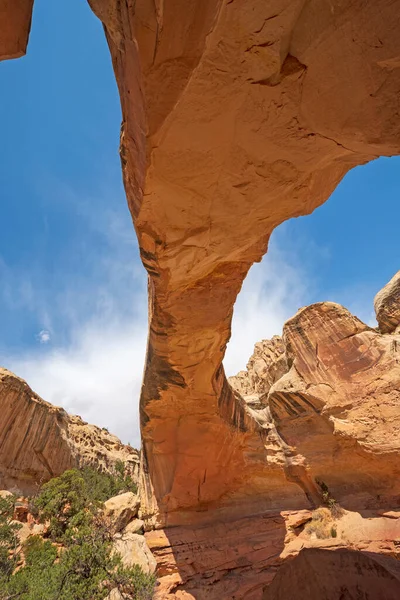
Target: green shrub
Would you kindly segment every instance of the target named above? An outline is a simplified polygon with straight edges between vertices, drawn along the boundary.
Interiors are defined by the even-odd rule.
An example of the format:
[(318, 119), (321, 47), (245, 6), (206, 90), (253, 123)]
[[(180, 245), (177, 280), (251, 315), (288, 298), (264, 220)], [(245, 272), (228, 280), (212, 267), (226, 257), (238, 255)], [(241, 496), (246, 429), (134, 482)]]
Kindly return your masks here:
[[(114, 587), (121, 591), (127, 600), (151, 600), (154, 591), (155, 577), (144, 573), (138, 565), (128, 568), (123, 566), (121, 557), (113, 551), (112, 530), (98, 509), (104, 500), (118, 492), (134, 487), (133, 481), (125, 475), (124, 464), (116, 466), (115, 476), (97, 473), (93, 469), (71, 470), (45, 484), (34, 501), (34, 505), (41, 520), (50, 521), (49, 534), (60, 543), (56, 544), (37, 536), (29, 537), (22, 548), (26, 563), (17, 570), (15, 561), (6, 564), (0, 575), (0, 600), (16, 599), (23, 600), (103, 600)], [(0, 547), (4, 549), (4, 558), (9, 561), (9, 550), (18, 546), (15, 527), (11, 522), (15, 499), (0, 502)]]
[(17, 532), (23, 526), (13, 521), (13, 516), (16, 498), (13, 496), (5, 497), (5, 498), (0, 497), (0, 585), (3, 578), (7, 577), (12, 573), (15, 568), (18, 557), (17, 551), (19, 543)]
[(115, 474), (101, 473), (91, 468), (87, 467), (81, 470), (73, 469), (65, 471), (60, 477), (54, 478), (42, 486), (40, 493), (33, 501), (33, 509), (40, 517), (42, 521), (50, 521), (49, 532), (53, 539), (60, 540), (65, 533), (71, 519), (83, 511), (95, 512), (105, 500), (122, 492), (130, 491), (137, 492), (137, 486), (129, 475), (125, 473), (124, 464), (120, 460), (115, 467)]

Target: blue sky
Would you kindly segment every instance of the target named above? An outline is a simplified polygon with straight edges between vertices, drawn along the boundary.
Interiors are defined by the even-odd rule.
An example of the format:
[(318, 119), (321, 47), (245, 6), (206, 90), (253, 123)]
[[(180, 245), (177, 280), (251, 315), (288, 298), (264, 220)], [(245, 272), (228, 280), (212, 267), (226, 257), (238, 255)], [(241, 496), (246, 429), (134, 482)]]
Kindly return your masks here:
[[(43, 397), (119, 434), (124, 440), (138, 444), (137, 405), (144, 358), (147, 323), (145, 274), (138, 259), (137, 245), (122, 187), (118, 152), (120, 116), (119, 100), (102, 27), (83, 0), (36, 0), (28, 55), (22, 59), (0, 63), (1, 82), (0, 115), (2, 138), (0, 164), (1, 215), (0, 262), (0, 310), (2, 317), (0, 344), (0, 363), (23, 377)], [(232, 336), (225, 363), (230, 375), (244, 367), (256, 341), (280, 332), (284, 321), (303, 305), (324, 299), (342, 303), (373, 324), (372, 297), (400, 267), (400, 239), (398, 231), (400, 179), (400, 158), (379, 160), (350, 172), (325, 205), (309, 216), (287, 222), (273, 234), (269, 256), (253, 268), (237, 303)]]

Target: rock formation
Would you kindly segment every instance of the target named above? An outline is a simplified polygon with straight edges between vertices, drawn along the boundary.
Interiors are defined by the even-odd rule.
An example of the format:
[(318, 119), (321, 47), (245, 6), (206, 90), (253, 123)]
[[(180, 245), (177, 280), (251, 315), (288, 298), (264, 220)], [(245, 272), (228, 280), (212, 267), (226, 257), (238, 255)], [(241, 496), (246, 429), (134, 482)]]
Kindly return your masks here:
[(375, 297), (374, 304), (376, 315), (380, 330), (383, 333), (390, 333), (396, 330), (400, 323), (400, 271), (398, 271), (389, 282)]
[[(338, 304), (323, 302), (302, 309), (284, 325), (283, 336), (258, 342), (245, 370), (228, 380), (231, 386), (241, 393), (254, 419), (262, 424), (270, 469), (295, 483), (304, 491), (303, 511), (285, 510), (283, 498), (281, 508), (270, 508), (257, 514), (244, 513), (241, 519), (229, 517), (221, 509), (217, 523), (184, 525), (146, 533), (149, 546), (157, 558), (160, 587), (157, 597), (161, 600), (177, 598), (183, 589), (185, 599), (206, 600), (250, 597), (254, 600), (261, 600), (265, 588), (265, 598), (292, 598), (288, 590), (299, 589), (299, 598), (339, 598), (336, 585), (342, 584), (344, 593), (352, 594), (359, 584), (358, 574), (368, 573), (361, 588), (363, 595), (368, 589), (372, 600), (395, 599), (399, 584), (398, 575), (392, 573), (391, 566), (397, 562), (383, 556), (400, 558), (400, 468), (400, 337), (398, 333), (387, 334), (367, 326)], [(393, 288), (391, 296), (385, 287), (387, 303), (395, 315), (399, 300)], [(308, 556), (315, 557), (315, 567), (325, 571), (326, 577), (314, 575)], [(304, 569), (304, 585), (297, 588), (297, 578)], [(300, 553), (300, 557), (284, 567), (282, 576), (279, 568)], [(310, 505), (327, 507), (312, 511), (304, 509)], [(292, 585), (281, 585), (286, 576)], [(302, 555), (303, 549), (314, 549), (308, 554)]]
[(276, 335), (270, 340), (263, 340), (255, 345), (254, 352), (247, 365), (247, 370), (239, 372), (237, 375), (229, 378), (230, 385), (243, 397), (247, 404), (255, 408), (261, 408), (266, 405), (266, 400), (271, 386), (283, 375), (288, 371), (287, 361), (285, 352), (285, 348), (281, 337)]
[(379, 156), (400, 153), (400, 124), (397, 117), (400, 94), (399, 40), (400, 0), (371, 2), (306, 0), (250, 0), (244, 3), (233, 0), (166, 0), (154, 3), (147, 0), (88, 0), (91, 7), (104, 25), (119, 88), (122, 108), (121, 155), (125, 186), (144, 264), (149, 274), (149, 338), (141, 406), (144, 467), (144, 503), (157, 522), (170, 524), (200, 519), (223, 507), (232, 515), (290, 504), (293, 508), (305, 505), (305, 491), (293, 482), (299, 465), (290, 464), (291, 482), (271, 462), (264, 424), (256, 421), (246, 402), (228, 386), (221, 363), (229, 337), (233, 305), (250, 266), (265, 254), (272, 229), (290, 217), (306, 214), (326, 200), (348, 169)]
[(400, 597), (400, 570), (398, 562), (393, 558), (342, 549), (333, 552), (317, 549), (310, 549), (302, 551), (299, 556), (282, 568), (273, 582), (264, 593), (263, 600), (293, 600), (293, 590), (296, 590), (296, 600), (308, 600), (313, 599), (334, 600), (352, 598), (374, 600), (395, 600)]
[(129, 446), (124, 445), (117, 437), (98, 427), (85, 423), (80, 417), (68, 415), (65, 410), (47, 403), (34, 393), (24, 381), (5, 369), (0, 368), (0, 489), (10, 489), (16, 492), (27, 494), (35, 492), (40, 484), (70, 468), (93, 465), (102, 470), (111, 470), (117, 460), (122, 460), (133, 475), (138, 475), (139, 465), (138, 452)]
[(312, 0), (238, 1), (207, 0), (150, 2), (89, 0), (94, 11), (104, 24), (120, 92), (122, 108), (121, 155), (126, 191), (144, 263), (149, 273), (150, 323), (147, 359), (141, 404), (144, 468), (149, 513), (157, 511), (159, 524), (210, 519), (212, 509), (239, 514), (285, 505), (299, 508), (307, 502), (302, 488), (282, 476), (271, 461), (264, 426), (256, 422), (242, 399), (230, 391), (221, 364), (230, 333), (233, 304), (251, 264), (264, 256), (272, 230), (287, 218), (308, 213), (325, 201), (348, 170), (377, 156), (400, 153), (400, 124), (397, 118), (400, 87), (400, 72), (398, 68), (400, 3), (381, 0), (372, 3)]
[(283, 334), (290, 371), (272, 386), (267, 398), (274, 422), (284, 443), (304, 457), (308, 476), (314, 481), (323, 481), (334, 498), (338, 498), (345, 507), (356, 509), (400, 506), (400, 467), (398, 459), (400, 452), (400, 334), (385, 335), (367, 326), (341, 306), (331, 303), (319, 303), (301, 310), (285, 324)]
[(21, 57), (25, 54), (30, 30), (32, 10), (34, 0), (0, 0), (0, 60), (5, 59), (9, 59)]
[[(125, 187), (143, 261), (149, 275), (149, 336), (141, 406), (143, 450), (142, 471), (142, 512), (147, 524), (174, 526), (147, 536), (159, 537), (153, 547), (165, 575), (176, 598), (261, 598), (263, 584), (270, 582), (279, 563), (286, 534), (282, 510), (308, 509), (332, 497), (360, 510), (395, 503), (398, 492), (395, 459), (398, 452), (398, 383), (397, 334), (375, 332), (336, 304), (318, 304), (301, 311), (286, 326), (283, 338), (289, 371), (277, 381), (268, 382), (258, 402), (248, 401), (225, 380), (222, 361), (229, 337), (234, 302), (250, 266), (266, 252), (271, 231), (289, 217), (307, 214), (326, 200), (349, 169), (382, 155), (400, 154), (399, 100), (400, 96), (400, 1), (320, 0), (187, 0), (88, 0), (104, 25), (120, 93), (123, 116), (120, 151)], [(393, 312), (385, 298), (382, 323), (392, 325)], [(205, 579), (213, 591), (205, 596)]]

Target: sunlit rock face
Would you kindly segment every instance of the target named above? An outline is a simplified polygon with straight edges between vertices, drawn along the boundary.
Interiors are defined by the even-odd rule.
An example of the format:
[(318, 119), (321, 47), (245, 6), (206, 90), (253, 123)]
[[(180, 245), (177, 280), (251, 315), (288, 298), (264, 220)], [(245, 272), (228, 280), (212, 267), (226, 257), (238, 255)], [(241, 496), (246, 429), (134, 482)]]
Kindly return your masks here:
[(378, 2), (303, 0), (250, 0), (246, 2), (217, 0), (113, 2), (109, 0), (89, 0), (94, 11), (104, 23), (120, 93), (123, 115), (121, 154), (125, 185), (143, 260), (149, 274), (150, 318), (149, 341), (141, 404), (145, 492), (143, 502), (161, 525), (210, 519), (214, 508), (235, 515), (283, 506), (295, 508), (309, 504), (315, 492), (304, 480), (304, 469), (286, 448), (283, 452), (272, 435), (268, 414), (255, 419), (251, 406), (229, 388), (221, 365), (230, 332), (233, 304), (251, 264), (264, 256), (272, 230), (287, 218), (308, 213), (325, 201), (348, 170), (379, 155), (392, 155), (400, 152), (400, 124), (397, 117), (400, 87), (400, 72), (398, 68), (400, 2)]
[(16, 58), (23, 56), (25, 54), (30, 30), (33, 4), (33, 0), (0, 0), (0, 60)]
[[(257, 343), (246, 370), (229, 379), (230, 385), (241, 394), (253, 419), (263, 426), (265, 446), (268, 452), (268, 469), (273, 466), (305, 493), (302, 510), (274, 506), (255, 514), (243, 512), (242, 518), (233, 517), (224, 506), (213, 512), (213, 522), (198, 524), (193, 520), (175, 527), (147, 533), (147, 540), (157, 560), (160, 584), (156, 598), (160, 600), (179, 598), (204, 600), (250, 597), (254, 600), (291, 599), (295, 588), (297, 598), (333, 599), (346, 598), (395, 599), (399, 593), (399, 570), (393, 571), (399, 560), (400, 514), (399, 458), (400, 454), (400, 337), (398, 333), (384, 334), (366, 325), (339, 304), (323, 302), (302, 309), (284, 325), (283, 336)], [(307, 510), (310, 505), (321, 510)]]
[(339, 305), (327, 302), (313, 305), (301, 310), (285, 324), (283, 335), (290, 370), (272, 386), (268, 398), (271, 413), (282, 441), (305, 458), (306, 470), (313, 480), (325, 482), (333, 497), (339, 499), (344, 506), (354, 509), (398, 506), (400, 502), (400, 334), (384, 335), (367, 326)]
[(400, 325), (400, 271), (398, 271), (388, 283), (376, 296), (374, 300), (374, 305), (379, 328), (382, 333), (393, 333)]
[(122, 460), (134, 477), (138, 477), (139, 465), (138, 452), (128, 446), (123, 445), (120, 440), (103, 429), (86, 423), (79, 416), (71, 416), (63, 409), (52, 405), (42, 400), (24, 381), (7, 370), (0, 367), (0, 489), (7, 489), (18, 493), (29, 494), (36, 493), (41, 484), (73, 467), (92, 466), (103, 471), (112, 471), (117, 460)]
[[(125, 186), (144, 264), (149, 274), (149, 337), (141, 405), (143, 452), (143, 507), (158, 525), (213, 520), (213, 510), (236, 516), (285, 506), (294, 509), (311, 505), (318, 495), (306, 464), (276, 432), (268, 406), (256, 410), (226, 383), (222, 361), (230, 333), (233, 305), (250, 266), (265, 254), (273, 228), (291, 217), (306, 214), (325, 201), (349, 169), (381, 155), (400, 153), (400, 122), (398, 118), (400, 91), (400, 0), (367, 2), (356, 0), (246, 0), (163, 0), (88, 0), (91, 7), (104, 24), (122, 104), (121, 157)], [(13, 54), (11, 42), (2, 56)], [(13, 31), (24, 34), (23, 25)], [(371, 334), (362, 331), (363, 341)]]

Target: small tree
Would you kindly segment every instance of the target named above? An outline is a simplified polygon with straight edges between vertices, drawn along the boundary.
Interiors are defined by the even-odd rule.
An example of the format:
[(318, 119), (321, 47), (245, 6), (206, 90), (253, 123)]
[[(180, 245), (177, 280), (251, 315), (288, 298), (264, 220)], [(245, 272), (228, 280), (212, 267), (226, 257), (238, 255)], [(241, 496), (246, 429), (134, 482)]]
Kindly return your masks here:
[(16, 565), (17, 557), (17, 550), (19, 543), (17, 532), (23, 526), (13, 521), (13, 517), (16, 499), (15, 496), (9, 496), (7, 497), (0, 497), (0, 582), (9, 576), (13, 571)]

